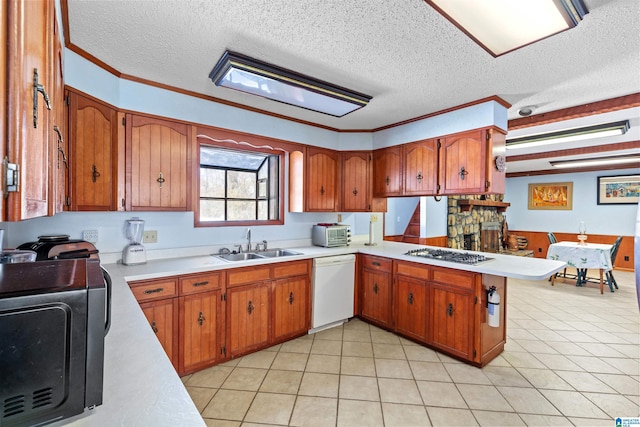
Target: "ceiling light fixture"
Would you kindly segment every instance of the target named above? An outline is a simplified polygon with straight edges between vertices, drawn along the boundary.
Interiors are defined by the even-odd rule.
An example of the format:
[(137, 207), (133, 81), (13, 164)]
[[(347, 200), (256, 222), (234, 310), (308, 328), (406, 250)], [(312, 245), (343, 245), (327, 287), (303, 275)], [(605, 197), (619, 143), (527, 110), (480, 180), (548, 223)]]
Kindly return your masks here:
[(583, 167), (600, 166), (619, 165), (636, 163), (636, 167), (640, 167), (640, 154), (636, 155), (615, 156), (591, 158), (561, 161), (550, 161), (551, 166), (558, 168), (574, 168)]
[(524, 1), (502, 0), (480, 1), (456, 0), (424, 0), (465, 33), (473, 40), (495, 57), (499, 56), (576, 26), (588, 12), (582, 0), (542, 0)]
[(535, 108), (534, 106), (527, 106), (518, 110), (518, 114), (523, 117), (525, 117), (529, 116), (534, 112)]
[(516, 138), (506, 139), (506, 149), (518, 149), (553, 144), (583, 140), (610, 136), (623, 135), (628, 131), (630, 126), (628, 120), (618, 122), (608, 123), (578, 128), (567, 129), (560, 131), (535, 134)]
[(226, 51), (208, 76), (214, 84), (236, 90), (337, 117), (341, 117), (367, 105), (373, 97), (322, 81), (276, 66), (265, 63), (241, 54)]

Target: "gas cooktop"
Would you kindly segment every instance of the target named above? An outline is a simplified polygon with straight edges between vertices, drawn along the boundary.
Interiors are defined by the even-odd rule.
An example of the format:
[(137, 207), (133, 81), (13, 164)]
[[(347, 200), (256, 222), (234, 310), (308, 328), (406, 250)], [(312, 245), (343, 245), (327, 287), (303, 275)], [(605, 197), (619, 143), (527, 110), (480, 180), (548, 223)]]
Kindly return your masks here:
[(494, 260), (494, 259), (480, 254), (464, 252), (459, 252), (441, 249), (436, 249), (422, 248), (420, 249), (411, 250), (405, 253), (405, 255), (416, 256), (424, 258), (433, 259), (464, 264), (471, 265), (475, 265)]

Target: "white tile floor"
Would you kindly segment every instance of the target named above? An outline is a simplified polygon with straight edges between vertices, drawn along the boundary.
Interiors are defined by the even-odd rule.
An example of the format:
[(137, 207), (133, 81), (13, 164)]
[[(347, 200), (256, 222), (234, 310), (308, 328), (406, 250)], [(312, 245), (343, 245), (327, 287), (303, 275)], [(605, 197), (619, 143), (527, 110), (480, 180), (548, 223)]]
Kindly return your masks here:
[(358, 320), (353, 320), (343, 326), (300, 338), (182, 378), (208, 426), (292, 425), (297, 426), (434, 426), (468, 425), (497, 426), (538, 425), (614, 426), (613, 417), (640, 417), (640, 319), (633, 272), (615, 271), (620, 290), (600, 294), (596, 283), (590, 283), (587, 288), (574, 286), (571, 280), (557, 280), (554, 288), (546, 281), (537, 282), (508, 279), (507, 342), (504, 352), (483, 369), (470, 366)]

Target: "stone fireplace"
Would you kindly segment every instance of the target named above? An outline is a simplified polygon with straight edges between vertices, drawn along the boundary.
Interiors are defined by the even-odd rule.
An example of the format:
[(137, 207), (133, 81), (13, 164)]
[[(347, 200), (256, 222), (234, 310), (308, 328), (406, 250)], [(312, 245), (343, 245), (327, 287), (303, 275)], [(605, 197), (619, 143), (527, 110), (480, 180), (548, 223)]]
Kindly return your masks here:
[(506, 208), (510, 204), (502, 202), (503, 195), (489, 195), (485, 196), (448, 196), (448, 225), (447, 229), (448, 243), (449, 248), (488, 252), (499, 252), (502, 248), (502, 225)]

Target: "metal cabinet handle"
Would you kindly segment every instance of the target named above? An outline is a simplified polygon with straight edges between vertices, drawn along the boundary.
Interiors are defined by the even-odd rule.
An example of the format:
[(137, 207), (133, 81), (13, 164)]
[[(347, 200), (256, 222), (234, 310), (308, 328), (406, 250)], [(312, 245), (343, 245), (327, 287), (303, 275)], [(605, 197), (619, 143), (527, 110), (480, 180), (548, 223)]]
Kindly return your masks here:
[(374, 266), (381, 266), (381, 263), (376, 261), (373, 261), (371, 264)]
[(325, 193), (325, 190), (323, 186), (321, 186), (320, 193), (322, 195), (326, 194)]
[(388, 187), (390, 184), (390, 180), (389, 176), (386, 176), (385, 181), (385, 183)]
[(33, 127), (37, 129), (38, 121), (38, 93), (42, 93), (47, 109), (51, 111), (51, 105), (49, 97), (46, 91), (44, 86), (38, 82), (38, 72), (37, 68), (34, 68), (33, 79)]
[(461, 180), (464, 180), (466, 175), (468, 175), (468, 171), (466, 170), (464, 166), (462, 166), (459, 173)]
[(449, 316), (453, 316), (453, 305), (450, 303), (449, 302), (447, 309), (447, 313)]
[(357, 188), (354, 188), (352, 193), (353, 193), (354, 196), (357, 196), (358, 192)]
[(196, 282), (191, 285), (194, 287), (204, 286), (210, 283), (209, 282), (209, 281), (204, 281), (200, 282)]
[(156, 334), (158, 333), (158, 329), (156, 325), (156, 323), (154, 320), (151, 324), (151, 327), (154, 333)]
[(414, 300), (413, 293), (409, 293), (408, 298), (408, 302), (411, 306), (413, 304)]
[(294, 297), (293, 292), (290, 292), (288, 300), (290, 305), (292, 305), (294, 301)]
[(162, 292), (165, 289), (161, 288), (155, 288), (157, 289), (152, 289), (146, 290), (142, 293), (146, 294), (150, 294)]
[(249, 315), (251, 315), (254, 310), (254, 306), (252, 302), (253, 301), (249, 301), (248, 303), (247, 310)]
[(199, 312), (198, 323), (201, 327), (202, 326), (204, 322), (205, 318), (202, 311)]
[(421, 173), (422, 172), (418, 172), (418, 176), (417, 174), (416, 178), (419, 184), (422, 181), (423, 177)]
[(379, 288), (377, 283), (374, 283), (373, 290), (375, 294), (378, 294)]
[(60, 155), (62, 156), (62, 160), (66, 170), (67, 168), (68, 170), (68, 164), (67, 160), (66, 155), (62, 146), (63, 142), (64, 143), (63, 139), (62, 134), (57, 125), (53, 125), (53, 129), (56, 133), (58, 138), (57, 143), (58, 158), (57, 159), (57, 167), (59, 170), (60, 166), (59, 167), (60, 159)]
[(163, 184), (166, 180), (164, 179), (162, 171), (161, 173), (160, 171), (159, 176), (156, 181), (159, 183), (160, 188), (162, 188)]
[(96, 164), (92, 165), (92, 180), (94, 183), (98, 180), (96, 179), (101, 176), (101, 175), (97, 169)]

